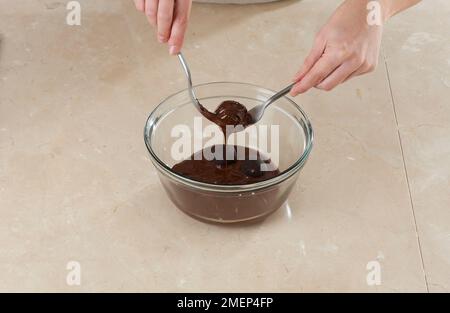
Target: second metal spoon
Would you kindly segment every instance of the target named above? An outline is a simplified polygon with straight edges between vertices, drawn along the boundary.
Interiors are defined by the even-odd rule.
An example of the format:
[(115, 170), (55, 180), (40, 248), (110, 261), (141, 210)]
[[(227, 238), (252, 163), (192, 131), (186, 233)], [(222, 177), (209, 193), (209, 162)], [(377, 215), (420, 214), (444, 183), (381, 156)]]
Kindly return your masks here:
[(292, 84), (275, 94), (263, 103), (254, 107), (250, 110), (247, 113), (251, 115), (253, 124), (258, 122), (262, 117), (266, 108), (274, 102), (289, 93), (292, 88), (296, 83), (292, 83)]
[[(296, 83), (292, 83), (292, 84), (275, 94), (263, 103), (253, 108), (247, 112), (252, 118), (252, 124), (257, 123), (262, 117), (266, 108), (274, 102), (289, 93), (292, 88)], [(185, 73), (188, 83), (188, 91), (192, 102), (199, 112), (204, 113), (207, 111), (201, 104), (196, 96), (193, 88), (192, 79), (191, 75), (190, 70), (184, 57), (181, 52), (177, 54), (179, 59)]]

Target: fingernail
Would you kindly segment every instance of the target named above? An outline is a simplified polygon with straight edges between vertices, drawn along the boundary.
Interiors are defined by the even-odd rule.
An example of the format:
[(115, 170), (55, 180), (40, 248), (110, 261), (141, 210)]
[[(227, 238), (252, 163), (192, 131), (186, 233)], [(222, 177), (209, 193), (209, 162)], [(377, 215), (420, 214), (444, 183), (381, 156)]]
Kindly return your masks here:
[(175, 55), (176, 53), (176, 46), (170, 46), (169, 51), (169, 52), (171, 55)]
[(164, 37), (162, 36), (158, 36), (158, 40), (160, 43), (164, 43)]

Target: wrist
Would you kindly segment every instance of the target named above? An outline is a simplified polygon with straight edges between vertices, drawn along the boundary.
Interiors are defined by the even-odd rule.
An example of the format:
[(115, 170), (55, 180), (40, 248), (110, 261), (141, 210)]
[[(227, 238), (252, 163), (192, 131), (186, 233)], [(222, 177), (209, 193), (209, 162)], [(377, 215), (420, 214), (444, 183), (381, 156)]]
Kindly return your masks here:
[[(359, 16), (361, 22), (365, 23), (369, 23), (369, 19), (373, 19), (377, 21), (376, 25), (382, 26), (391, 16), (391, 7), (392, 9), (391, 0), (374, 0), (376, 1), (368, 0), (345, 0), (342, 5), (346, 10), (354, 13), (353, 16)], [(399, 0), (392, 0), (397, 1)]]
[(393, 12), (392, 1), (393, 0), (378, 0), (379, 4), (380, 2), (382, 18), (383, 23), (387, 22), (394, 14)]
[(378, 0), (379, 4), (380, 3), (383, 16), (383, 21), (385, 22), (392, 17), (398, 13), (403, 11), (415, 5), (420, 2), (422, 1), (420, 0)]

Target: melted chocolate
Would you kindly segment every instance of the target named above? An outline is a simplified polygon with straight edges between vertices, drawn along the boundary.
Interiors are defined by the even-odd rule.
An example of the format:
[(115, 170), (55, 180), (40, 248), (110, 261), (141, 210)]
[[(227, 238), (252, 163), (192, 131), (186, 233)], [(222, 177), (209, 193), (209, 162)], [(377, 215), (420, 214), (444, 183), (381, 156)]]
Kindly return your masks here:
[[(258, 151), (247, 148), (227, 145), (228, 136), (253, 124), (254, 122), (247, 110), (241, 103), (234, 101), (223, 101), (213, 113), (203, 108), (201, 112), (203, 116), (219, 126), (224, 134), (226, 144), (209, 147), (195, 153), (190, 158), (173, 166), (172, 170), (177, 173), (191, 179), (211, 184), (226, 185), (239, 185), (255, 183), (275, 177), (280, 173), (276, 166), (270, 160), (265, 160)], [(212, 156), (212, 154), (220, 156), (217, 158), (205, 157), (208, 153)], [(227, 129), (227, 126), (232, 126), (232, 129)]]
[[(272, 178), (278, 175), (279, 171), (270, 159), (264, 160), (258, 151), (247, 148), (228, 145), (216, 145), (207, 148), (194, 154), (188, 159), (181, 162), (172, 167), (173, 171), (191, 179), (206, 183), (224, 185), (238, 185), (255, 183)], [(226, 162), (222, 158), (207, 160), (205, 156), (210, 152), (218, 152), (218, 155), (226, 154)], [(261, 169), (262, 166), (266, 168)]]
[[(281, 173), (276, 165), (257, 151), (246, 147), (227, 145), (228, 136), (233, 132), (237, 132), (254, 123), (246, 108), (240, 103), (233, 101), (224, 101), (213, 113), (202, 108), (202, 114), (206, 118), (219, 126), (224, 134), (225, 144), (215, 145), (196, 152), (188, 159), (173, 166), (173, 171), (188, 178), (205, 183), (225, 185), (241, 185), (259, 182), (273, 178)], [(292, 186), (282, 190), (278, 185), (256, 191), (244, 191), (238, 194), (223, 194), (212, 191), (197, 191), (191, 188), (163, 179), (163, 184), (169, 196), (178, 207), (189, 215), (211, 221), (221, 221), (232, 222), (243, 221), (263, 217), (279, 208), (285, 200)], [(227, 134), (227, 126), (231, 126), (235, 129), (229, 129)]]
[[(226, 130), (227, 126), (231, 126), (235, 128), (241, 126), (245, 128), (253, 124), (253, 119), (247, 110), (245, 106), (238, 102), (229, 100), (221, 103), (216, 109), (214, 113), (210, 112), (203, 107), (201, 112), (203, 116), (220, 127), (224, 135), (231, 135), (226, 133), (227, 129)], [(232, 130), (233, 132), (238, 130), (236, 129)]]

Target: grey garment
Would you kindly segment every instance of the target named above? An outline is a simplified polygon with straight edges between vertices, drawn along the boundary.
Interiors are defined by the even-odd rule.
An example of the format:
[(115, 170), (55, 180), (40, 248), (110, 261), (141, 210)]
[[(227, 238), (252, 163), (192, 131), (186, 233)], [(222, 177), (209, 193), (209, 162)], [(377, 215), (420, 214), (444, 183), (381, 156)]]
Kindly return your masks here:
[(259, 3), (263, 3), (279, 1), (280, 0), (194, 0), (194, 2), (209, 3), (222, 3), (231, 4), (246, 4)]

